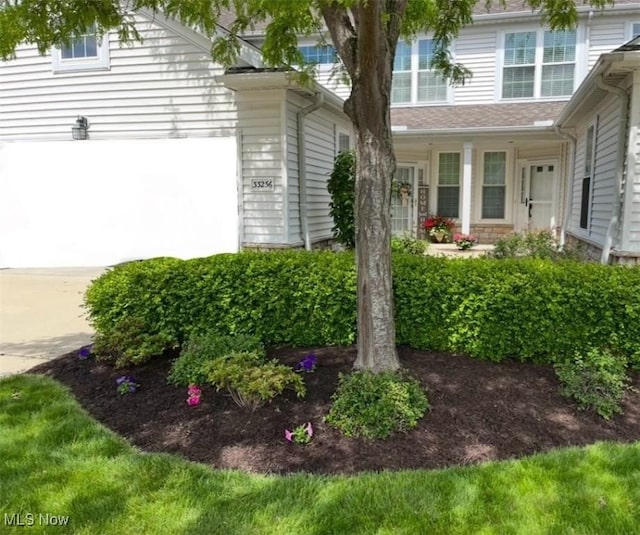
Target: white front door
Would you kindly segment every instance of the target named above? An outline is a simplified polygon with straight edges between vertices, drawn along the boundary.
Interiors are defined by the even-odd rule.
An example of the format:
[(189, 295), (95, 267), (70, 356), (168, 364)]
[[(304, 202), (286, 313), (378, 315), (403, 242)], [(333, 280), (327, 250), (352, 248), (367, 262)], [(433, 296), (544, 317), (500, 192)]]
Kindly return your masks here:
[(398, 165), (394, 177), (396, 183), (407, 184), (411, 185), (408, 191), (399, 192), (394, 188), (391, 201), (391, 215), (392, 235), (397, 235), (401, 236), (407, 234), (415, 236), (416, 232), (416, 200), (417, 196), (416, 177), (416, 167), (407, 165)]
[(521, 169), (520, 209), (519, 226), (521, 230), (551, 229), (556, 226), (555, 204), (556, 174), (557, 163), (526, 164)]

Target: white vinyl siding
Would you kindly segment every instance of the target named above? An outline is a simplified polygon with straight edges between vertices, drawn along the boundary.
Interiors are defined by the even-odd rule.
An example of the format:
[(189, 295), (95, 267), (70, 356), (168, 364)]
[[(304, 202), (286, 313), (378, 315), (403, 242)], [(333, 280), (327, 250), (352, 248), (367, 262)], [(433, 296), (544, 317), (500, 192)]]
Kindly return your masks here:
[(588, 70), (593, 67), (601, 54), (610, 52), (624, 43), (628, 39), (625, 33), (625, 20), (621, 18), (609, 17), (594, 17), (590, 31), (590, 44), (588, 52)]
[(305, 117), (306, 160), (307, 212), (309, 228), (309, 234), (312, 242), (327, 239), (332, 237), (333, 220), (329, 215), (329, 208), (330, 196), (327, 189), (327, 181), (333, 168), (335, 148), (335, 122), (332, 115), (315, 112)]
[(233, 93), (217, 82), (216, 75), (221, 74), (223, 69), (211, 62), (209, 52), (157, 24), (139, 18), (139, 29), (144, 41), (129, 47), (120, 47), (115, 34), (109, 34), (110, 70), (52, 73), (52, 55), (40, 56), (34, 47), (23, 47), (17, 50), (17, 59), (0, 63), (1, 90), (0, 95), (0, 139), (23, 140), (71, 140), (71, 127), (78, 114), (86, 116), (92, 124), (89, 133), (91, 139), (151, 138), (156, 137), (200, 137), (233, 135), (236, 124), (236, 113)]
[(474, 104), (494, 101), (497, 35), (494, 28), (480, 27), (468, 27), (462, 32), (455, 44), (456, 60), (464, 65), (472, 71), (473, 75), (464, 85), (460, 85), (455, 88), (455, 104)]
[[(243, 190), (242, 198), (243, 214), (243, 232), (242, 243), (247, 244), (278, 244), (286, 242), (284, 216), (286, 208), (282, 198), (285, 192), (282, 162), (281, 100), (275, 97), (271, 100), (265, 100), (266, 94), (263, 99), (241, 97), (238, 101), (238, 118), (240, 123)], [(274, 191), (252, 191), (252, 180), (274, 180)]]
[(300, 202), (298, 147), (297, 112), (299, 108), (287, 100), (286, 105), (286, 150), (287, 160), (286, 164), (287, 174), (288, 218), (288, 237), (287, 242), (291, 244), (302, 244), (303, 238), (301, 233), (300, 212), (299, 208)]

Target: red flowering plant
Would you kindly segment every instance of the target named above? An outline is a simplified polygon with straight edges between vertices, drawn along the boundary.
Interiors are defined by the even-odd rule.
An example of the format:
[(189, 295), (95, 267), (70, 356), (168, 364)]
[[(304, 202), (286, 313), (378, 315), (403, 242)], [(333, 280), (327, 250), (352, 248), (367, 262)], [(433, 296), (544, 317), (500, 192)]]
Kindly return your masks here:
[(450, 234), (455, 225), (454, 221), (450, 218), (436, 215), (427, 217), (424, 224), (424, 228), (429, 236), (437, 238), (439, 234), (441, 239)]

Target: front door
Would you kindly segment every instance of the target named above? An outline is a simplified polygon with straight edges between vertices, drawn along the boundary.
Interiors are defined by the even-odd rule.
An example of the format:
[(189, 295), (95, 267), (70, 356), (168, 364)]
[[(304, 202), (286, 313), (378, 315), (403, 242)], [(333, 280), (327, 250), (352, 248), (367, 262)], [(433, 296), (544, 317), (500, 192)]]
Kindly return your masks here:
[(520, 228), (526, 230), (552, 229), (556, 226), (555, 205), (554, 195), (556, 187), (556, 163), (545, 163), (543, 164), (530, 164), (523, 167), (521, 176), (520, 221)]

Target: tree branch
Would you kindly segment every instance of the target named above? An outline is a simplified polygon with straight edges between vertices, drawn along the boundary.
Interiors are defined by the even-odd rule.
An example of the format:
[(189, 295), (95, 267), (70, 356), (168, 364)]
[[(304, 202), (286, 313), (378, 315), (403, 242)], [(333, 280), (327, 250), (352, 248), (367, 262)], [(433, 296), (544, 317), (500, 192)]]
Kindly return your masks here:
[(357, 62), (356, 49), (357, 35), (348, 13), (346, 9), (336, 3), (329, 0), (321, 3), (319, 7), (334, 44), (352, 80), (355, 80), (357, 73)]

